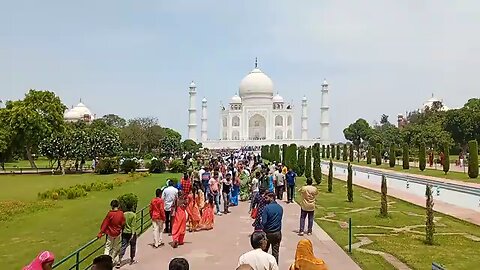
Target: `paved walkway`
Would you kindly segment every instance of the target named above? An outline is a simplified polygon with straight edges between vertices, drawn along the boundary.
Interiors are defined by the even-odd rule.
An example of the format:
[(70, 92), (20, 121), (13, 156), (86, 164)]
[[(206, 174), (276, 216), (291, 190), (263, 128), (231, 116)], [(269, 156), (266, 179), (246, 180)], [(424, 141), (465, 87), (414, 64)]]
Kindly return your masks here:
[[(190, 269), (229, 270), (236, 269), (239, 256), (251, 249), (249, 237), (253, 230), (251, 225), (252, 219), (248, 216), (248, 203), (241, 203), (240, 205), (231, 209), (233, 213), (215, 218), (215, 228), (211, 231), (187, 233), (184, 246), (174, 249), (167, 245), (155, 250), (149, 245), (152, 241), (152, 233), (151, 229), (141, 236), (137, 244), (137, 257), (138, 263), (132, 266), (126, 265), (121, 268), (127, 270), (139, 270), (168, 269), (168, 262), (175, 257), (184, 257), (190, 262)], [(314, 251), (317, 256), (325, 260), (330, 269), (353, 270), (362, 269), (315, 223), (314, 231), (312, 236), (306, 236), (314, 243)], [(287, 204), (280, 202), (284, 209), (283, 228), (283, 237), (280, 250), (280, 270), (288, 269), (294, 259), (296, 246), (301, 238), (293, 231), (298, 230), (298, 222), (299, 206), (295, 204)], [(168, 243), (172, 238), (164, 235), (164, 241)]]
[[(480, 225), (480, 216), (479, 212), (447, 203), (438, 200), (435, 201), (434, 210), (472, 223), (475, 224)], [(425, 197), (414, 194), (401, 190), (392, 187), (388, 187), (388, 195), (397, 198), (401, 199), (422, 207), (425, 207)], [(354, 176), (353, 182), (355, 185), (363, 187), (380, 193), (380, 185), (369, 180), (363, 177), (358, 176)], [(334, 173), (334, 177), (345, 181), (347, 176), (342, 170), (336, 170)]]

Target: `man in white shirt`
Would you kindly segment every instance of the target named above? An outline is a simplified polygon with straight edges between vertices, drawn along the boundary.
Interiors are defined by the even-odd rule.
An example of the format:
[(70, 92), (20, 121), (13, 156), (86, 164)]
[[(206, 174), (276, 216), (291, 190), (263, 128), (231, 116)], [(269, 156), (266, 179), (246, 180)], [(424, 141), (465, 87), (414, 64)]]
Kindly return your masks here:
[(164, 201), (165, 205), (164, 207), (166, 219), (165, 224), (165, 233), (169, 233), (170, 234), (172, 230), (172, 224), (171, 213), (172, 207), (177, 198), (178, 194), (178, 190), (174, 187), (174, 183), (173, 181), (169, 181), (168, 185), (170, 185), (168, 187), (164, 189), (162, 194), (162, 198)]
[(274, 257), (270, 254), (264, 251), (267, 247), (267, 238), (265, 233), (260, 231), (261, 232), (254, 232), (251, 236), (250, 240), (253, 250), (250, 251), (241, 255), (238, 262), (238, 266), (243, 265), (250, 265), (253, 270), (278, 270), (279, 268), (277, 263)]

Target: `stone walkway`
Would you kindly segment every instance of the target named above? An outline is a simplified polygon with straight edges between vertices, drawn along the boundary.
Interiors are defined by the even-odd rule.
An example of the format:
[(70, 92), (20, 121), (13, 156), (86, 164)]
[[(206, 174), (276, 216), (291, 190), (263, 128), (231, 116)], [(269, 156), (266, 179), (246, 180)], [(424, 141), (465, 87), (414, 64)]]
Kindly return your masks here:
[[(149, 245), (152, 241), (152, 233), (151, 229), (141, 236), (137, 244), (137, 257), (138, 263), (132, 266), (126, 265), (121, 268), (127, 270), (139, 270), (168, 269), (168, 262), (175, 257), (184, 257), (190, 262), (190, 269), (229, 270), (236, 269), (239, 256), (251, 249), (249, 237), (253, 230), (251, 225), (252, 219), (248, 216), (248, 203), (242, 203), (238, 206), (231, 209), (233, 213), (215, 218), (215, 230), (192, 233), (187, 233), (184, 246), (174, 249), (167, 245), (155, 250)], [(362, 269), (315, 223), (314, 231), (312, 236), (304, 236), (313, 241), (315, 255), (325, 260), (330, 269), (353, 270)], [(288, 269), (294, 259), (296, 246), (301, 237), (297, 236), (295, 231), (298, 230), (298, 217), (300, 209), (297, 204), (287, 204), (280, 202), (284, 209), (283, 228), (283, 238), (280, 250), (280, 269)], [(168, 243), (172, 238), (164, 235), (164, 241)]]

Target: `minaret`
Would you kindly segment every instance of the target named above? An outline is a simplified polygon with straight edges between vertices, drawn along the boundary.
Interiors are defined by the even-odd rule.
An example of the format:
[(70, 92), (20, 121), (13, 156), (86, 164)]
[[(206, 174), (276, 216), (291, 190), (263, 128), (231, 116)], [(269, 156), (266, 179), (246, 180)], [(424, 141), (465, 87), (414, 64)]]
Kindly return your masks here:
[(302, 107), (301, 126), (301, 139), (303, 140), (307, 140), (308, 138), (308, 127), (307, 123), (308, 119), (307, 110), (307, 98), (304, 96), (302, 100)]
[(196, 142), (197, 140), (197, 136), (196, 129), (197, 125), (196, 120), (196, 97), (196, 86), (194, 82), (192, 81), (189, 87), (190, 104), (188, 109), (189, 113), (188, 135), (188, 138)]
[(320, 139), (325, 142), (327, 142), (330, 140), (329, 135), (329, 126), (330, 124), (329, 119), (329, 115), (328, 88), (328, 84), (325, 78), (324, 81), (322, 85), (321, 96), (321, 108), (320, 106), (321, 111), (320, 132)]
[(203, 98), (202, 103), (202, 107), (201, 126), (201, 140), (202, 142), (206, 142), (208, 138), (207, 119), (207, 102), (206, 98)]

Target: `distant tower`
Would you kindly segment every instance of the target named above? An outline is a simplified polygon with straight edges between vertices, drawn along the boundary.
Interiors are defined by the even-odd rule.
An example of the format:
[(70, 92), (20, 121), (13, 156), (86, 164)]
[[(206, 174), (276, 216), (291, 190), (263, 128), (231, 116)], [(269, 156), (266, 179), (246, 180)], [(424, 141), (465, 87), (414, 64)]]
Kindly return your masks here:
[(206, 142), (208, 138), (207, 119), (207, 102), (206, 98), (203, 98), (202, 103), (202, 108), (201, 127), (201, 140), (202, 142)]
[(196, 86), (194, 82), (192, 81), (189, 87), (190, 103), (189, 110), (188, 108), (189, 114), (188, 134), (188, 138), (196, 142), (197, 140), (197, 136), (196, 129), (197, 125), (196, 120)]
[(320, 139), (324, 141), (329, 141), (329, 126), (330, 124), (329, 119), (329, 115), (328, 88), (328, 84), (325, 78), (324, 81), (322, 85), (321, 96), (321, 108), (320, 106), (321, 111), (320, 132)]
[(307, 140), (308, 138), (308, 127), (307, 123), (308, 119), (307, 110), (307, 98), (304, 96), (302, 100), (302, 107), (301, 126), (301, 139), (303, 140)]

